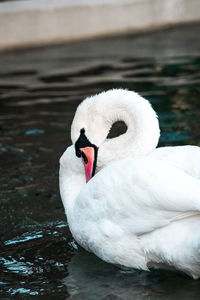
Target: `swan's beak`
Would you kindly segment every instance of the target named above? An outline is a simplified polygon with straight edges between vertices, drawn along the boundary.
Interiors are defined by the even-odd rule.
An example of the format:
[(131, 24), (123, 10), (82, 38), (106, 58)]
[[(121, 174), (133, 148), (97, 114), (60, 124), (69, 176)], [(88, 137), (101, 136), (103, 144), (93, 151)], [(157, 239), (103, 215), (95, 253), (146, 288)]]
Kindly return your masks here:
[(77, 157), (81, 157), (84, 165), (86, 178), (86, 182), (87, 182), (94, 176), (96, 167), (97, 160), (97, 156), (98, 150), (97, 146), (91, 143), (88, 139), (85, 134), (85, 130), (83, 127), (80, 131), (80, 135), (78, 139), (75, 144), (76, 155)]
[(91, 179), (95, 172), (96, 164), (96, 158), (95, 151), (94, 147), (87, 146), (89, 147), (80, 148), (81, 153), (81, 157), (84, 165), (85, 170), (86, 182), (87, 182)]

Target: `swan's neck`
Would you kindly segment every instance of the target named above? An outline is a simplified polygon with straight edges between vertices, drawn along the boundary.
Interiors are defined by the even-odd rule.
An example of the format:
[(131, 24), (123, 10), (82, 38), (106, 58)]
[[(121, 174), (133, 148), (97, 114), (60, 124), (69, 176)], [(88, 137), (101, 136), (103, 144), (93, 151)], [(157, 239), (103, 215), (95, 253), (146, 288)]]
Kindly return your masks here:
[(110, 139), (106, 139), (105, 141), (99, 149), (99, 158), (98, 158), (100, 167), (108, 164), (109, 162), (131, 156), (139, 156), (146, 155), (153, 151), (156, 147), (158, 142), (160, 133), (159, 126), (156, 114), (152, 108), (149, 102), (137, 94), (132, 92), (134, 96), (128, 92), (123, 91), (124, 98), (120, 97), (116, 97), (106, 105), (106, 112), (103, 114), (107, 121), (107, 131), (109, 131), (113, 124), (117, 121), (124, 121), (127, 126), (127, 132), (123, 134), (118, 137)]
[(62, 201), (66, 212), (69, 217), (70, 211), (72, 211), (75, 200), (83, 187), (86, 184), (84, 171), (82, 163), (80, 159), (76, 158), (74, 146), (71, 146), (65, 151), (60, 160), (59, 181), (60, 192)]
[[(157, 117), (149, 102), (135, 92), (119, 89), (115, 90), (110, 90), (86, 99), (78, 107), (72, 124), (71, 135), (73, 144), (75, 144), (80, 135), (80, 130), (84, 128), (87, 139), (99, 148), (97, 162), (97, 168), (100, 169), (110, 163), (110, 162), (131, 156), (137, 156), (146, 155), (154, 150), (157, 145), (159, 137), (159, 127)], [(115, 121), (124, 121), (128, 128), (126, 133), (118, 137), (111, 139), (107, 139), (108, 132)]]

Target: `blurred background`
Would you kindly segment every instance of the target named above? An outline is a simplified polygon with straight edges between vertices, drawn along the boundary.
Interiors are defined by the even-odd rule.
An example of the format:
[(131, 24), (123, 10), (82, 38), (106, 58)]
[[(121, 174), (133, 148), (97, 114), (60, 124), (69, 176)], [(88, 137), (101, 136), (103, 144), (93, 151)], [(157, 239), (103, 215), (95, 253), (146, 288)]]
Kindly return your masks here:
[(135, 32), (159, 28), (173, 24), (185, 23), (199, 21), (200, 17), (200, 5), (199, 0), (104, 0), (33, 0), (11, 1), (7, 0), (0, 3), (0, 48), (6, 48), (15, 46), (39, 45), (49, 43), (83, 39), (91, 37), (119, 34), (121, 32)]
[[(164, 271), (145, 272), (119, 269), (103, 262), (78, 247), (71, 237), (58, 191), (58, 159), (70, 143), (70, 127), (76, 107), (87, 96), (112, 88), (127, 88), (138, 92), (149, 100), (158, 114), (161, 130), (160, 146), (193, 144), (200, 146), (200, 0), (172, 0), (59, 0), (0, 1), (0, 206), (0, 299), (30, 299), (30, 297), (51, 299), (199, 299), (199, 281), (194, 281), (182, 274)], [(119, 135), (121, 128), (117, 127), (114, 134)]]

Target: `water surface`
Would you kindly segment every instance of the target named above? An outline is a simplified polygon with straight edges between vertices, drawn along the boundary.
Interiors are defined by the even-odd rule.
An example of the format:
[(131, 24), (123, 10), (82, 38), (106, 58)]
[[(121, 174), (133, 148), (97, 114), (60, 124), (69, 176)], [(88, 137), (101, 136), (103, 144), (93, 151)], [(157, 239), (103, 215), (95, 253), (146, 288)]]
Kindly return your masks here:
[(189, 144), (200, 145), (200, 41), (199, 37), (200, 23), (139, 35), (125, 35), (117, 37), (29, 49), (14, 50), (0, 53), (0, 203), (0, 286), (2, 299), (30, 299), (30, 297), (49, 299), (129, 299), (195, 299), (199, 297), (200, 289), (199, 281), (195, 281), (180, 273), (161, 271), (146, 272), (122, 270), (101, 261), (92, 255), (77, 247), (70, 234), (59, 195), (58, 184), (58, 159), (70, 143), (70, 126), (76, 107), (87, 96), (111, 88), (127, 88), (138, 92), (150, 100), (159, 117), (161, 131), (160, 146)]

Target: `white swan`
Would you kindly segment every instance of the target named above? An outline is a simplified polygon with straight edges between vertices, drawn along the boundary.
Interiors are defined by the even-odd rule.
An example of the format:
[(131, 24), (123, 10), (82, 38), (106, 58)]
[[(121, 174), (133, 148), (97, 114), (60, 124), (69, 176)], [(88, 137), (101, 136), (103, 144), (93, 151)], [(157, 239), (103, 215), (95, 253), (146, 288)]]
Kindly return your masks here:
[[(156, 148), (159, 137), (159, 125), (156, 115), (149, 102), (134, 92), (120, 89), (108, 91), (86, 99), (78, 106), (71, 128), (71, 136), (73, 144), (65, 151), (60, 160), (60, 192), (67, 216), (69, 226), (73, 236), (78, 243), (87, 250), (92, 252), (105, 261), (115, 264), (146, 270), (151, 267), (160, 268), (174, 268), (182, 271), (195, 278), (200, 278), (200, 147), (190, 146)], [(117, 119), (125, 122), (127, 126), (127, 132), (120, 136), (112, 139), (105, 139), (112, 125)]]

